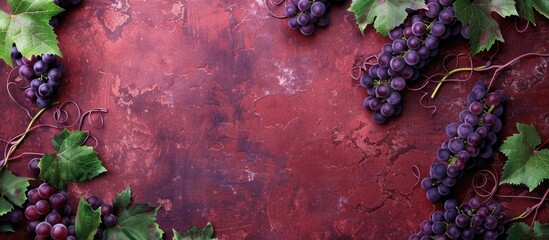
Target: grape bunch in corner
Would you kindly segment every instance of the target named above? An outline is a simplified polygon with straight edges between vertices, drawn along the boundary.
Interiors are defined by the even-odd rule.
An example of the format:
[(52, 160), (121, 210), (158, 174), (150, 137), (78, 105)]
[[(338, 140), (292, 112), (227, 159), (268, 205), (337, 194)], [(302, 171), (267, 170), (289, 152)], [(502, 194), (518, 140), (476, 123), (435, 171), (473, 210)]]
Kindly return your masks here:
[(289, 18), (288, 24), (291, 29), (298, 30), (304, 35), (312, 35), (315, 31), (317, 27), (327, 27), (330, 23), (330, 19), (328, 15), (328, 12), (333, 4), (337, 3), (341, 3), (346, 0), (291, 0), (289, 4), (285, 5), (284, 12), (285, 17)]
[(402, 108), (402, 99), (401, 92), (411, 83), (419, 79), (419, 71), (438, 56), (440, 41), (453, 36), (461, 35), (467, 38), (468, 34), (468, 27), (461, 24), (455, 17), (455, 8), (452, 0), (428, 0), (427, 8), (416, 11), (410, 11), (406, 23), (389, 31), (389, 38), (393, 41), (382, 46), (380, 54), (377, 58), (377, 64), (371, 66), (360, 78), (360, 85), (367, 89), (368, 96), (363, 101), (363, 106), (373, 112), (373, 121), (377, 124), (384, 124), (392, 117), (400, 115)]

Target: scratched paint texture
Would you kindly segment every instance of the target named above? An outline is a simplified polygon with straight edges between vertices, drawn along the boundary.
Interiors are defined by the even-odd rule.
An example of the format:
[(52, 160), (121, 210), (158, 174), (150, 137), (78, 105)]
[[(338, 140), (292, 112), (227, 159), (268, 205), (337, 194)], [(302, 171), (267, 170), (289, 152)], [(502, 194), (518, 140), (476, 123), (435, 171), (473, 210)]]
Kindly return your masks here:
[[(446, 84), (436, 100), (427, 100), (439, 108), (436, 114), (419, 106), (420, 92), (406, 92), (403, 116), (383, 126), (375, 125), (360, 103), (367, 93), (349, 76), (349, 71), (360, 58), (378, 53), (382, 45), (389, 41), (369, 28), (362, 36), (347, 5), (331, 10), (332, 23), (329, 28), (319, 30), (310, 38), (288, 28), (286, 21), (271, 18), (260, 0), (195, 1), (191, 0), (156, 1), (144, 0), (86, 0), (81, 7), (64, 15), (56, 31), (66, 68), (60, 101), (76, 100), (84, 110), (96, 107), (108, 108), (103, 129), (84, 126), (99, 140), (97, 150), (108, 172), (90, 182), (69, 185), (68, 191), (74, 208), (80, 196), (96, 195), (106, 201), (111, 201), (118, 192), (131, 185), (136, 201), (163, 205), (157, 221), (171, 239), (171, 227), (181, 231), (211, 221), (219, 239), (406, 239), (432, 211), (433, 207), (424, 197), (424, 191), (416, 187), (412, 166), (418, 166), (422, 176), (426, 176), (440, 143), (445, 140), (444, 128), (466, 106), (465, 97), (474, 81)], [(516, 121), (536, 125), (543, 138), (549, 137), (549, 91), (546, 59), (534, 57), (521, 61), (499, 75), (494, 85), (510, 95), (502, 137), (514, 133)], [(505, 42), (492, 63), (499, 64), (527, 52), (547, 52), (549, 21), (538, 17), (538, 25), (520, 34), (514, 30), (514, 20), (502, 21)], [(29, 120), (21, 109), (11, 104), (4, 87), (0, 91), (3, 122), (0, 137), (5, 139), (23, 131)], [(49, 140), (57, 131), (41, 130), (32, 133), (19, 151), (50, 152), (52, 148)], [(517, 215), (535, 202), (522, 200), (501, 199), (511, 216)], [(442, 44), (442, 55), (467, 51), (466, 41), (457, 39)], [(467, 199), (473, 195), (470, 183), (472, 174), (467, 174), (461, 183), (456, 198)], [(31, 176), (26, 170), (27, 158), (9, 164), (17, 175)], [(20, 225), (15, 235), (0, 235), (0, 239), (33, 239)], [(527, 188), (502, 186), (501, 193), (525, 194)], [(423, 74), (442, 73), (440, 59), (425, 70)], [(505, 158), (496, 153), (493, 166), (500, 172)], [(475, 64), (485, 64), (489, 54), (474, 57)], [(540, 212), (540, 220), (547, 222), (549, 210), (546, 206)], [(50, 109), (41, 121), (52, 122)], [(474, 79), (489, 79), (489, 74), (476, 74)], [(2, 64), (2, 73), (6, 76), (10, 69)]]

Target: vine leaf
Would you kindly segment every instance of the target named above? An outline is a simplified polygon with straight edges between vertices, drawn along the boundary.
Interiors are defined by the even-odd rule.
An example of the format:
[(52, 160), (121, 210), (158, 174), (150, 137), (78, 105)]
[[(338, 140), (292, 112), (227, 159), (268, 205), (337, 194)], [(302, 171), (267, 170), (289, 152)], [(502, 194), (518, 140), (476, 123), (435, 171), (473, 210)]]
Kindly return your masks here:
[(457, 0), (453, 3), (456, 9), (456, 18), (465, 25), (469, 25), (469, 32), (470, 46), (472, 54), (473, 55), (485, 50), (489, 50), (496, 41), (504, 42), (499, 25), (490, 15), (493, 11), (503, 17), (514, 16), (518, 15), (515, 6), (515, 2), (512, 0), (478, 0), (473, 3), (469, 0)]
[(0, 233), (3, 233), (14, 232), (14, 230), (12, 226), (9, 222), (4, 222), (0, 223)]
[(388, 35), (389, 31), (403, 23), (407, 16), (406, 8), (414, 10), (426, 8), (425, 0), (354, 0), (351, 5), (349, 11), (354, 13), (358, 25), (361, 32), (363, 32), (367, 25), (373, 23), (376, 30), (384, 36)]
[(8, 170), (4, 168), (0, 170), (0, 216), (5, 214), (9, 212), (13, 209), (14, 205), (21, 207), (27, 198), (25, 194), (27, 189), (30, 184), (29, 181), (31, 178), (22, 177), (18, 177), (14, 175)]
[(172, 240), (217, 240), (217, 238), (212, 238), (213, 236), (214, 230), (212, 225), (209, 221), (203, 229), (199, 229), (195, 226), (183, 233), (182, 234), (173, 229), (173, 236)]
[(517, 123), (517, 128), (519, 133), (508, 137), (503, 143), (499, 150), (508, 158), (504, 167), (503, 174), (500, 184), (506, 183), (513, 184), (524, 184), (528, 186), (530, 192), (536, 188), (545, 179), (549, 179), (549, 149), (536, 150), (536, 148), (541, 142), (540, 137), (533, 126), (519, 123)]
[(534, 13), (534, 9), (547, 18), (549, 18), (549, 1), (543, 0), (521, 0), (517, 1), (517, 8), (519, 15), (520, 16), (524, 18), (533, 24), (536, 25)]
[(65, 130), (62, 133), (54, 137), (52, 141), (55, 149), (58, 153), (47, 154), (42, 157), (39, 163), (40, 173), (40, 178), (46, 182), (61, 190), (66, 189), (68, 182), (80, 182), (89, 180), (103, 172), (107, 171), (103, 166), (96, 153), (90, 146), (82, 146), (86, 140), (88, 136), (87, 132), (79, 131), (72, 132)]
[(8, 0), (12, 13), (12, 15), (0, 10), (0, 57), (8, 64), (12, 67), (11, 54), (12, 43), (16, 43), (18, 49), (25, 57), (29, 58), (33, 55), (39, 55), (44, 53), (62, 56), (58, 46), (58, 41), (52, 27), (49, 23), (50, 18), (64, 11), (50, 0)]
[(549, 238), (549, 224), (542, 224), (538, 221), (535, 220), (533, 228), (532, 228), (523, 222), (518, 222), (512, 225), (507, 231), (508, 236), (508, 240), (520, 240), (524, 239), (537, 240), (543, 240)]
[(161, 230), (156, 222), (156, 214), (160, 207), (161, 206), (154, 207), (147, 203), (135, 203), (130, 206), (131, 200), (131, 190), (129, 187), (117, 195), (113, 202), (113, 206), (119, 217), (118, 220), (118, 224), (105, 230), (104, 237), (105, 240), (119, 240), (142, 239), (162, 239), (163, 231)]
[(93, 240), (101, 222), (101, 208), (98, 208), (94, 211), (92, 207), (84, 198), (81, 198), (79, 203), (77, 212), (76, 214), (75, 231), (77, 239), (88, 240)]

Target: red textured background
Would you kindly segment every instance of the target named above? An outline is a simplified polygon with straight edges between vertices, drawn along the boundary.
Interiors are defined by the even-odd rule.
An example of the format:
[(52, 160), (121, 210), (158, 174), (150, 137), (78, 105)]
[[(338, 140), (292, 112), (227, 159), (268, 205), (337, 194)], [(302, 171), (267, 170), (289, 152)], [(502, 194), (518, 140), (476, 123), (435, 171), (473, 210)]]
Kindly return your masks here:
[[(351, 2), (331, 10), (332, 25), (307, 38), (289, 29), (286, 21), (270, 17), (261, 0), (196, 1), (192, 0), (171, 1), (85, 0), (82, 6), (65, 14), (56, 30), (66, 69), (59, 101), (77, 101), (84, 111), (98, 106), (108, 108), (103, 129), (83, 127), (99, 139), (97, 150), (108, 172), (89, 182), (69, 185), (68, 190), (73, 208), (80, 196), (96, 195), (108, 202), (127, 186), (132, 186), (134, 201), (164, 205), (158, 214), (158, 223), (170, 239), (172, 227), (182, 232), (194, 225), (202, 226), (211, 221), (219, 239), (406, 239), (433, 210), (433, 205), (424, 198), (425, 191), (414, 185), (413, 164), (425, 176), (439, 146), (445, 139), (444, 128), (466, 105), (465, 97), (476, 79), (490, 79), (490, 74), (476, 74), (470, 82), (445, 84), (436, 99), (428, 101), (439, 109), (435, 115), (419, 105), (420, 92), (406, 91), (403, 115), (383, 126), (375, 125), (361, 103), (366, 93), (348, 74), (359, 58), (379, 53), (382, 44), (389, 42), (369, 27), (362, 36), (355, 23), (353, 15), (346, 10)], [(509, 95), (501, 137), (514, 133), (517, 122), (534, 124), (543, 139), (549, 138), (549, 86), (547, 74), (547, 58), (532, 57), (521, 61), (501, 73), (494, 84)], [(492, 63), (501, 64), (525, 52), (549, 52), (549, 21), (538, 16), (537, 26), (518, 34), (514, 19), (501, 21), (503, 34), (506, 40)], [(7, 139), (23, 131), (29, 121), (22, 110), (9, 101), (5, 88), (0, 88), (2, 123), (0, 138)], [(30, 134), (18, 151), (52, 152), (50, 140), (57, 130), (39, 130)], [(516, 216), (536, 201), (501, 198), (510, 216)], [(468, 52), (466, 40), (456, 39), (441, 44), (441, 55)], [(473, 197), (470, 172), (460, 183), (456, 197), (461, 200)], [(9, 168), (18, 175), (30, 176), (26, 169), (28, 158), (11, 162)], [(32, 239), (21, 224), (18, 234), (0, 235), (0, 239)], [(524, 194), (528, 188), (504, 186), (499, 193)], [(425, 70), (424, 74), (442, 73), (440, 58)], [(497, 153), (493, 165), (499, 174), (505, 159)], [(474, 63), (482, 66), (488, 58), (488, 53), (474, 56)], [(549, 222), (549, 209), (545, 205), (538, 217), (543, 222)], [(52, 122), (52, 109), (41, 118), (41, 122)], [(546, 181), (532, 196), (541, 195), (548, 186)], [(11, 68), (2, 63), (3, 82)], [(28, 106), (18, 89), (12, 89), (13, 93)]]

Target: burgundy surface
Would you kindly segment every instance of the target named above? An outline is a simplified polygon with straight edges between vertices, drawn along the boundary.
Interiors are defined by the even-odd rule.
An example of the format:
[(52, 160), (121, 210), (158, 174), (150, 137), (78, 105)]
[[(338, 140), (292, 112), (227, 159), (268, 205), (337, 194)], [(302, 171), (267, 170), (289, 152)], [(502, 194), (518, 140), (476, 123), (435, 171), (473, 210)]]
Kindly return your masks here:
[[(403, 115), (383, 126), (375, 125), (361, 103), (366, 93), (348, 74), (357, 59), (379, 53), (381, 46), (388, 41), (370, 28), (362, 36), (347, 9), (350, 3), (331, 10), (332, 25), (307, 38), (289, 29), (286, 21), (270, 17), (261, 1), (128, 1), (86, 0), (81, 7), (67, 13), (56, 30), (66, 69), (59, 101), (77, 101), (84, 111), (96, 107), (108, 108), (103, 129), (95, 129), (87, 124), (83, 127), (99, 139), (97, 150), (108, 172), (89, 182), (69, 185), (68, 190), (74, 208), (80, 196), (96, 195), (108, 202), (128, 185), (132, 187), (135, 201), (164, 205), (158, 214), (158, 223), (170, 239), (172, 227), (182, 232), (194, 225), (202, 226), (211, 221), (219, 239), (406, 239), (433, 210), (433, 205), (424, 198), (425, 191), (414, 185), (413, 164), (425, 176), (439, 146), (446, 137), (443, 128), (466, 106), (465, 97), (475, 80), (491, 78), (490, 73), (477, 73), (470, 82), (445, 84), (437, 98), (428, 102), (437, 106), (438, 112), (434, 114), (419, 105), (420, 92), (406, 91)], [(549, 89), (546, 58), (530, 57), (501, 72), (494, 85), (510, 95), (501, 137), (515, 133), (515, 122), (535, 124), (543, 139), (549, 138)], [(538, 16), (537, 26), (520, 33), (515, 30), (513, 19), (501, 22), (506, 41), (492, 63), (501, 64), (525, 52), (547, 52), (549, 21)], [(7, 139), (23, 131), (29, 121), (22, 110), (10, 102), (4, 87), (0, 89), (2, 124), (0, 138)], [(32, 132), (18, 151), (52, 152), (50, 138), (59, 131), (49, 129)], [(531, 200), (501, 199), (510, 216), (515, 216), (537, 202)], [(468, 53), (465, 40), (457, 39), (442, 44), (442, 54)], [(469, 199), (473, 194), (470, 184), (472, 173), (459, 183), (458, 199)], [(26, 169), (27, 158), (11, 162), (9, 168), (18, 175), (30, 176)], [(528, 188), (502, 186), (500, 193), (524, 194)], [(0, 235), (0, 239), (32, 238), (21, 227), (15, 235)], [(442, 73), (440, 58), (425, 70), (424, 74)], [(499, 174), (505, 159), (497, 153), (493, 165)], [(539, 219), (549, 223), (549, 207), (540, 210)], [(484, 64), (488, 58), (487, 53), (473, 57), (476, 65)], [(51, 108), (41, 117), (41, 122), (53, 122)], [(4, 80), (11, 68), (1, 64)], [(546, 181), (534, 195), (540, 195), (548, 186)], [(13, 93), (26, 105), (19, 90), (13, 89)]]

